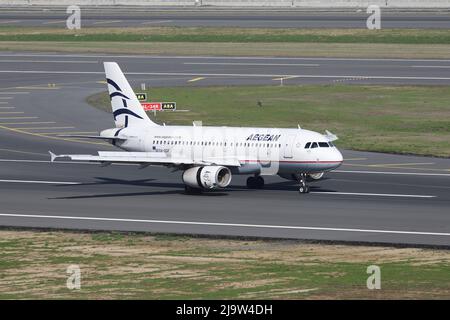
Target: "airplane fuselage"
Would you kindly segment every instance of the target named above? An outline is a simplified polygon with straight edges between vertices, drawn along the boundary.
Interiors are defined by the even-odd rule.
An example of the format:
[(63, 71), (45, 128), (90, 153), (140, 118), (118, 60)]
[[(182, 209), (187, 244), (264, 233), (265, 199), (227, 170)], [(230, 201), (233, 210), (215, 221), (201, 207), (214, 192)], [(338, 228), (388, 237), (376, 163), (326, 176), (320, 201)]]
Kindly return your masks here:
[(174, 157), (189, 158), (207, 163), (212, 162), (216, 159), (229, 159), (234, 158), (239, 161), (240, 166), (231, 170), (236, 174), (256, 174), (267, 175), (301, 173), (314, 173), (330, 171), (341, 165), (343, 159), (338, 149), (321, 134), (312, 131), (301, 129), (225, 127), (183, 126), (152, 126), (136, 132), (130, 129), (108, 129), (106, 134), (110, 136), (109, 130), (120, 131), (118, 136), (124, 138), (123, 142), (116, 143), (116, 145), (126, 151), (149, 152), (160, 152)]

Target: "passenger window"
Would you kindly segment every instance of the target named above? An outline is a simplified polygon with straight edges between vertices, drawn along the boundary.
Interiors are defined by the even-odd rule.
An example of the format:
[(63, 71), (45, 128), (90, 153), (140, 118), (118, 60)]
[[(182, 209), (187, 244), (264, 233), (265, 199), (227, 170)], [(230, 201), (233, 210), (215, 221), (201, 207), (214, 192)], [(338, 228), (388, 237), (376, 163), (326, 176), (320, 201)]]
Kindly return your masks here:
[(317, 148), (318, 146), (316, 142), (314, 142), (313, 144), (312, 142), (311, 148)]
[(327, 142), (319, 142), (319, 146), (322, 148), (328, 148), (329, 146)]
[(305, 149), (308, 149), (310, 147), (311, 143), (312, 142), (308, 142), (307, 144), (306, 142)]

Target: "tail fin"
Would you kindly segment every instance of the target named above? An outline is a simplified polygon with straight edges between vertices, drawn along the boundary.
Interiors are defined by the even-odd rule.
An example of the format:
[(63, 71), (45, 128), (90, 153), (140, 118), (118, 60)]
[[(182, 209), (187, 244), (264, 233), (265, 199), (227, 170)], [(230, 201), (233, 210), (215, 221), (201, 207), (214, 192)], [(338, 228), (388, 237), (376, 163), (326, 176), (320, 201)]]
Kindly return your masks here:
[(149, 119), (124, 75), (117, 63), (113, 62), (104, 62), (104, 66), (110, 99), (116, 127), (119, 128), (143, 126), (155, 126), (158, 125)]

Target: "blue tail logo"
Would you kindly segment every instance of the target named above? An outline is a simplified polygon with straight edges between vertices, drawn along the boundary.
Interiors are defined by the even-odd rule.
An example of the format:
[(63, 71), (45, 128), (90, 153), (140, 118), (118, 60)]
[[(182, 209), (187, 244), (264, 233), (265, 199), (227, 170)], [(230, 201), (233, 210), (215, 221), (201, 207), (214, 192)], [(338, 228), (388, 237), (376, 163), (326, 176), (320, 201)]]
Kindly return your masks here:
[(118, 97), (122, 98), (123, 108), (117, 109), (117, 110), (113, 112), (114, 120), (116, 120), (117, 116), (124, 114), (125, 114), (125, 129), (128, 125), (128, 116), (132, 116), (137, 118), (139, 119), (143, 119), (142, 117), (138, 115), (134, 112), (132, 110), (128, 109), (127, 100), (130, 100), (130, 98), (123, 94), (122, 90), (116, 82), (111, 79), (107, 78), (107, 83), (114, 87), (117, 91), (110, 94), (110, 99), (111, 101), (114, 97)]

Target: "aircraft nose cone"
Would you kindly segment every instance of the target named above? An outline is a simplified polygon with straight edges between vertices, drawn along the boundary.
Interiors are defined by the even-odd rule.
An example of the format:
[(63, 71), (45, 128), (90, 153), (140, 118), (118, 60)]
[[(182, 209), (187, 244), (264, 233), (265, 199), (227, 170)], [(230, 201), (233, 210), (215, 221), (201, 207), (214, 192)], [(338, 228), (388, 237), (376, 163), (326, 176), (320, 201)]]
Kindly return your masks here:
[(336, 148), (336, 161), (340, 162), (341, 164), (343, 161), (343, 157), (342, 153), (338, 150)]
[(335, 159), (336, 163), (335, 169), (339, 167), (343, 162), (343, 157), (342, 153), (338, 150), (336, 149)]

